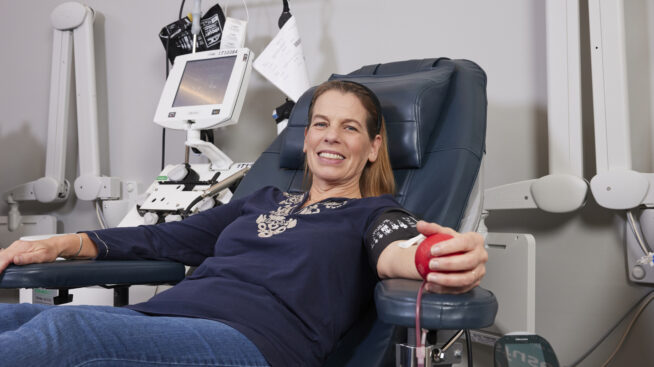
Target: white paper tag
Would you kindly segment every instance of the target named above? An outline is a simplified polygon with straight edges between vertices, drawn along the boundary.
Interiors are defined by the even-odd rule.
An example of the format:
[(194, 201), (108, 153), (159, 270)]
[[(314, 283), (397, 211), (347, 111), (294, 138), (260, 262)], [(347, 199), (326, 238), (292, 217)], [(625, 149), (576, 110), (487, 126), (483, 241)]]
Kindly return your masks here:
[(242, 48), (244, 47), (247, 24), (247, 21), (229, 17), (227, 17), (222, 31), (223, 31), (220, 48), (223, 49), (231, 49)]
[(256, 70), (284, 93), (292, 100), (296, 102), (299, 98), (310, 86), (307, 68), (306, 67), (300, 36), (295, 17), (291, 17), (286, 22), (278, 33), (262, 52), (253, 64), (254, 69)]

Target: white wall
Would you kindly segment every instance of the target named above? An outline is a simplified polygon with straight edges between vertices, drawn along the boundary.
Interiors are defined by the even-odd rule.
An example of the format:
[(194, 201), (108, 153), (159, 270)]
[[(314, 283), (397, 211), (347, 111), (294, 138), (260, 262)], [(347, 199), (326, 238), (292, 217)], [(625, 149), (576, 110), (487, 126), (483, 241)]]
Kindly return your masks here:
[[(311, 80), (316, 84), (333, 72), (344, 73), (366, 64), (416, 58), (447, 57), (472, 59), (488, 73), (487, 187), (547, 175), (545, 5), (543, 0), (438, 0), (393, 1), (381, 0), (291, 0), (291, 11), (298, 19)], [(524, 211), (495, 214), (488, 220), (490, 230), (534, 233), (537, 239), (536, 330), (553, 344), (561, 362), (566, 365), (583, 353), (646, 289), (627, 282), (620, 215), (601, 209), (590, 198), (587, 207), (573, 214), (557, 215)], [(180, 0), (90, 0), (85, 2), (98, 11), (95, 29), (101, 140), (103, 173), (149, 185), (160, 169), (161, 129), (151, 122), (164, 80), (163, 49), (157, 37), (160, 28), (176, 18)], [(0, 38), (0, 168), (0, 192), (43, 175), (51, 51), (50, 11), (64, 0), (0, 0), (4, 37)], [(647, 14), (652, 14), (651, 2), (627, 2), (630, 48), (633, 90), (632, 112), (638, 121), (636, 168), (653, 171), (651, 147), (650, 74), (651, 34)], [(276, 135), (270, 111), (282, 101), (284, 96), (254, 72), (240, 124), (222, 130), (217, 144), (236, 160), (253, 160)], [(274, 35), (282, 1), (249, 1), (248, 46), (258, 54)], [(53, 210), (59, 221), (59, 231), (72, 231), (97, 227), (91, 203), (74, 200), (55, 206), (25, 205), (26, 213)], [(640, 365), (646, 356), (654, 358), (651, 345), (654, 311), (645, 313), (615, 365)], [(183, 133), (168, 131), (166, 163), (177, 163), (183, 160)], [(592, 102), (590, 95), (589, 57), (582, 57), (584, 76), (584, 126), (592, 127)], [(592, 131), (584, 135), (586, 179), (594, 174)], [(601, 363), (615, 344), (615, 337), (583, 365), (592, 366)], [(76, 176), (76, 150), (71, 148), (67, 177), (72, 181)], [(240, 1), (228, 1), (230, 16), (245, 17)], [(0, 201), (0, 214), (6, 214), (6, 205)], [(71, 133), (71, 147), (75, 146), (75, 133)], [(488, 351), (478, 351), (488, 357)]]

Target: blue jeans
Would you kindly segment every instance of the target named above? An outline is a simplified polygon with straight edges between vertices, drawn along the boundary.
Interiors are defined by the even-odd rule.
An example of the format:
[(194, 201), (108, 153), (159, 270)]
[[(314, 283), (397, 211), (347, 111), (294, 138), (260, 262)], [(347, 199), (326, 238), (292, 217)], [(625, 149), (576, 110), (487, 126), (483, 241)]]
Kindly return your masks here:
[(0, 365), (5, 366), (163, 366), (167, 365), (186, 366), (269, 366), (254, 344), (238, 331), (225, 324), (216, 321), (192, 318), (148, 316), (132, 310), (105, 306), (50, 306), (26, 304), (0, 304)]

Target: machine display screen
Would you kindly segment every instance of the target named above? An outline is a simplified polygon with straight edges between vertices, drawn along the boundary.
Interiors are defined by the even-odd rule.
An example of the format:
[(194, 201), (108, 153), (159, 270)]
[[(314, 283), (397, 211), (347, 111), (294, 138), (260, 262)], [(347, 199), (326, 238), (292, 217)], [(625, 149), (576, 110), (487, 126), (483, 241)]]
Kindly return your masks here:
[(237, 56), (231, 56), (201, 60), (187, 61), (186, 65), (174, 99), (172, 107), (179, 107), (222, 104), (235, 62)]
[(547, 363), (542, 349), (539, 344), (525, 343), (518, 344), (505, 344), (505, 351), (509, 367), (553, 367), (551, 364)]

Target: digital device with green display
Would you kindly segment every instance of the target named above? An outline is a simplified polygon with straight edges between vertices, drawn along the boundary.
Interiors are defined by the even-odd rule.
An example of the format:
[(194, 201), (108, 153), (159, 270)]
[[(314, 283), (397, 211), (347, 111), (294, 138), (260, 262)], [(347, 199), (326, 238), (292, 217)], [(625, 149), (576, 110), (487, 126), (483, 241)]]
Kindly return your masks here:
[(512, 333), (502, 337), (495, 343), (494, 352), (494, 363), (495, 367), (559, 367), (558, 361), (553, 349), (546, 339), (536, 334)]

